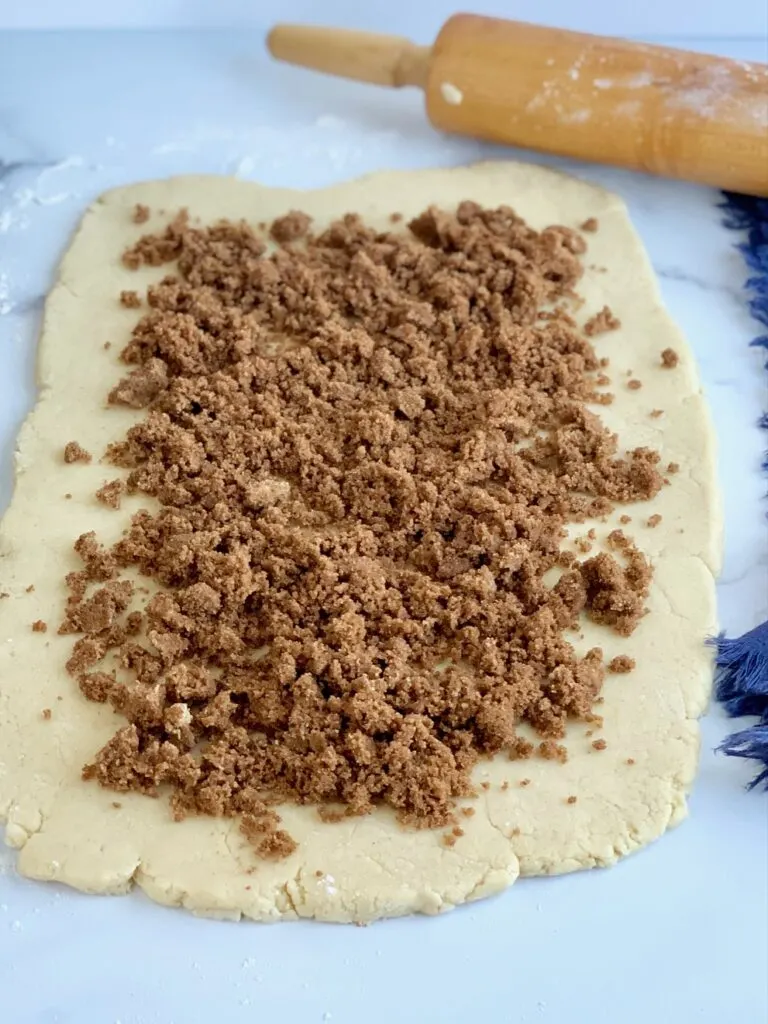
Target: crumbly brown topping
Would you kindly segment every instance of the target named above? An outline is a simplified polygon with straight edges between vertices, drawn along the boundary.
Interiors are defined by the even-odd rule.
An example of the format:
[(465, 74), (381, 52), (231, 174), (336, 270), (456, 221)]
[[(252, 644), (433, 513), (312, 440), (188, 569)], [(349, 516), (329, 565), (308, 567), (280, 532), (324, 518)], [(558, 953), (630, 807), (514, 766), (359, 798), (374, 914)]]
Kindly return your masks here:
[(63, 457), (65, 463), (70, 464), (78, 462), (89, 463), (92, 461), (92, 455), (86, 450), (76, 441), (70, 441), (65, 445)]
[(599, 227), (599, 222), (597, 218), (593, 217), (588, 217), (585, 221), (581, 223), (580, 228), (583, 232), (593, 233), (597, 231)]
[(669, 369), (677, 367), (680, 358), (678, 353), (673, 348), (667, 348), (661, 352), (661, 363), (664, 368), (669, 368)]
[(661, 514), (656, 513), (650, 516), (647, 521), (647, 527), (654, 528), (661, 523), (663, 518)]
[(638, 390), (642, 388), (642, 382), (638, 379), (632, 379), (628, 380), (627, 385), (628, 389), (633, 390)]
[(141, 299), (137, 291), (133, 290), (122, 290), (119, 297), (120, 304), (126, 308), (133, 309), (141, 308)]
[(591, 337), (617, 329), (621, 327), (621, 320), (615, 316), (608, 306), (604, 306), (600, 311), (587, 320), (584, 326), (584, 331), (587, 336)]
[(32, 623), (31, 628), (33, 632), (41, 633), (45, 633), (48, 627), (46, 622), (38, 619)]
[(666, 471), (670, 474), (674, 474), (679, 472), (680, 468), (679, 464), (675, 462), (670, 462), (667, 466)]
[(45, 720), (50, 720), (52, 716), (52, 712), (50, 708), (44, 708), (41, 713), (41, 717)]
[(96, 491), (96, 497), (99, 502), (112, 509), (119, 509), (121, 504), (121, 496), (124, 490), (124, 486), (121, 480), (114, 480), (106, 483)]
[[(183, 212), (161, 233), (142, 238), (122, 258), (128, 267), (176, 262), (175, 271), (147, 290), (148, 306), (121, 358), (131, 369), (108, 399), (145, 412), (108, 458), (129, 471), (126, 489), (155, 498), (158, 510), (137, 512), (123, 538), (108, 551), (89, 533), (75, 543), (85, 568), (68, 576), (70, 596), (62, 632), (80, 632), (67, 665), (87, 699), (111, 704), (127, 721), (83, 772), (109, 788), (154, 794), (170, 785), (174, 814), (240, 815), (243, 833), (262, 856), (286, 856), (294, 848), (272, 807), (283, 800), (320, 805), (327, 815), (368, 813), (377, 804), (390, 805), (404, 822), (421, 826), (452, 825), (456, 799), (474, 794), (469, 774), (479, 759), (498, 754), (566, 760), (562, 739), (568, 719), (591, 720), (605, 673), (599, 648), (579, 657), (562, 634), (583, 612), (627, 635), (642, 614), (651, 571), (639, 551), (616, 530), (611, 549), (582, 563), (561, 559), (566, 522), (607, 515), (615, 503), (650, 498), (661, 488), (657, 453), (645, 448), (625, 452), (591, 409), (600, 361), (563, 306), (580, 279), (584, 240), (567, 227), (532, 230), (507, 207), (489, 211), (465, 201), (454, 214), (431, 208), (410, 223), (408, 233), (376, 232), (352, 214), (313, 236), (308, 217), (293, 211), (270, 226), (276, 252), (244, 222), (198, 229)], [(138, 610), (139, 593), (118, 576), (129, 567), (151, 578), (162, 588)], [(537, 748), (516, 733), (522, 722), (540, 734)], [(566, 565), (554, 587), (543, 579), (557, 565)], [(600, 314), (608, 329), (618, 323), (607, 308)]]
[(636, 663), (634, 659), (625, 655), (621, 655), (613, 657), (608, 664), (608, 670), (613, 673), (620, 674), (628, 673), (636, 667)]
[(286, 215), (278, 218), (271, 224), (270, 235), (274, 241), (284, 244), (295, 242), (307, 235), (311, 222), (311, 218), (303, 212), (297, 211), (291, 211)]
[(132, 218), (133, 223), (138, 224), (143, 224), (147, 222), (150, 216), (150, 211), (149, 207), (143, 204), (138, 203), (133, 207)]

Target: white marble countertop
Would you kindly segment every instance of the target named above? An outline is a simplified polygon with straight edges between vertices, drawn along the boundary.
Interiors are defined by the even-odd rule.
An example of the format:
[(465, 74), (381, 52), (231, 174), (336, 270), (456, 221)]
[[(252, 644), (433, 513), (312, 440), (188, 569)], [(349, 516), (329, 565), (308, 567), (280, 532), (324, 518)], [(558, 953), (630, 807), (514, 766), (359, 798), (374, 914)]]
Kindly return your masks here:
[[(79, 1024), (271, 1020), (381, 1023), (422, 1019), (644, 1024), (649, 1019), (705, 1023), (768, 1020), (765, 979), (768, 897), (768, 817), (763, 794), (744, 794), (750, 767), (712, 753), (731, 725), (715, 707), (703, 723), (702, 763), (688, 821), (657, 845), (608, 871), (520, 883), (507, 895), (438, 919), (412, 919), (356, 930), (303, 924), (272, 927), (205, 922), (156, 907), (142, 897), (98, 899), (18, 879), (9, 853), (0, 853), (0, 987), (4, 1018), (13, 1024), (71, 1022)], [(270, 65), (262, 55), (260, 33), (212, 32), (0, 34), (0, 511), (8, 501), (14, 436), (34, 397), (34, 356), (41, 306), (67, 238), (86, 205), (103, 189), (130, 181), (193, 172), (227, 173), (271, 183), (309, 188), (387, 166), (408, 167), (465, 163), (500, 151), (471, 141), (439, 136), (427, 126), (417, 95), (387, 93)], [(758, 416), (768, 403), (760, 356), (747, 345), (758, 329), (746, 312), (742, 289), (746, 274), (732, 234), (721, 227), (716, 194), (712, 190), (552, 160), (624, 195), (661, 280), (664, 299), (694, 345), (716, 424), (726, 522), (726, 559), (719, 591), (720, 622), (730, 633), (742, 632), (768, 616), (768, 553)], [(675, 44), (722, 52), (744, 59), (766, 59), (764, 40), (675, 40)]]

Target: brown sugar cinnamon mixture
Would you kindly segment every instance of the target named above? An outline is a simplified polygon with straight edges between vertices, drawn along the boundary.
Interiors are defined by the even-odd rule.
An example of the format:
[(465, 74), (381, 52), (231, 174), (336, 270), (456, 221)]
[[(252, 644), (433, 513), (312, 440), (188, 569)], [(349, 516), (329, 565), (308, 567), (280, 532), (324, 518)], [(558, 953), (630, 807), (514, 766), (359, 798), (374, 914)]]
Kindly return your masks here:
[[(583, 612), (627, 635), (642, 616), (651, 570), (624, 535), (612, 535), (611, 550), (581, 563), (560, 559), (565, 523), (608, 514), (615, 503), (650, 498), (661, 488), (657, 453), (645, 448), (625, 452), (591, 409), (600, 364), (589, 341), (566, 313), (539, 318), (571, 296), (581, 276), (582, 236), (562, 226), (533, 231), (507, 207), (489, 211), (466, 201), (453, 214), (430, 208), (397, 233), (374, 231), (353, 214), (312, 235), (309, 217), (292, 211), (260, 235), (244, 223), (197, 228), (182, 213), (161, 234), (144, 237), (123, 257), (127, 267), (169, 265), (170, 274), (147, 290), (148, 307), (121, 356), (128, 370), (108, 401), (141, 410), (143, 417), (106, 456), (128, 472), (127, 490), (154, 499), (111, 550), (86, 533), (75, 543), (84, 567), (68, 577), (70, 596), (62, 632), (79, 634), (67, 666), (87, 698), (111, 704), (126, 721), (83, 773), (110, 788), (152, 794), (169, 784), (174, 812), (241, 816), (243, 833), (263, 857), (285, 856), (296, 846), (272, 808), (284, 800), (321, 805), (327, 815), (362, 814), (386, 804), (407, 824), (434, 827), (454, 824), (455, 800), (474, 793), (469, 774), (479, 759), (502, 753), (565, 760), (564, 733), (568, 719), (591, 720), (605, 673), (599, 648), (580, 658), (562, 634)], [(140, 589), (122, 575), (129, 569), (150, 577), (160, 589), (143, 604)], [(523, 722), (539, 734), (536, 747), (517, 733)], [(564, 564), (554, 586), (543, 577)]]
[(604, 306), (600, 311), (592, 316), (584, 325), (584, 331), (587, 336), (591, 337), (621, 328), (621, 322), (613, 313), (608, 306)]
[(68, 442), (65, 446), (63, 455), (65, 463), (70, 464), (79, 462), (88, 463), (92, 462), (92, 457), (90, 453), (81, 446), (78, 442), (73, 440)]

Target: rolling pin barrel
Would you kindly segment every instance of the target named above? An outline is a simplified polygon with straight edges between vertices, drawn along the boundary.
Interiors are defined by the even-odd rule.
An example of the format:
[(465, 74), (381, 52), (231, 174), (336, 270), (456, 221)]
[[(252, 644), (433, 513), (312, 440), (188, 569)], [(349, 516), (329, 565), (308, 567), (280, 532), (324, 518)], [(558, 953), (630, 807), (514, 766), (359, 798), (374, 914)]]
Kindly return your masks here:
[(269, 34), (268, 45), (274, 57), (321, 71), (392, 87), (413, 85), (425, 89), (428, 119), (443, 130), (588, 161), (604, 163), (763, 196), (768, 195), (768, 68), (763, 65), (473, 15), (457, 15), (447, 21), (432, 48), (416, 46), (402, 38), (303, 26), (278, 26)]
[(456, 15), (445, 24), (432, 49), (426, 93), (428, 117), (437, 128), (580, 159), (605, 163), (758, 195), (768, 195), (768, 70), (765, 66), (653, 46), (468, 15)]

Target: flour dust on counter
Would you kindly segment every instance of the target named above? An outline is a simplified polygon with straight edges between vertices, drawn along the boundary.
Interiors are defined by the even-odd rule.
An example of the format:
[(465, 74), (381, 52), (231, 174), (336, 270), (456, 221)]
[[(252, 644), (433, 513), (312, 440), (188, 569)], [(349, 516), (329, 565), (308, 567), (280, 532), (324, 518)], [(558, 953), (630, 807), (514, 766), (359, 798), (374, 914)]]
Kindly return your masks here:
[(711, 688), (711, 662), (703, 641), (715, 629), (714, 579), (719, 567), (720, 526), (711, 430), (691, 352), (661, 304), (648, 262), (620, 199), (598, 188), (542, 168), (508, 162), (437, 171), (384, 173), (319, 191), (287, 191), (224, 178), (184, 177), (107, 192), (85, 215), (47, 301), (38, 364), (40, 397), (19, 436), (14, 497), (0, 529), (0, 808), (22, 874), (98, 893), (123, 893), (136, 884), (157, 901), (214, 916), (263, 920), (300, 917), (357, 922), (417, 912), (434, 913), (501, 891), (518, 878), (606, 865), (652, 841), (683, 818), (697, 763), (698, 724)]

